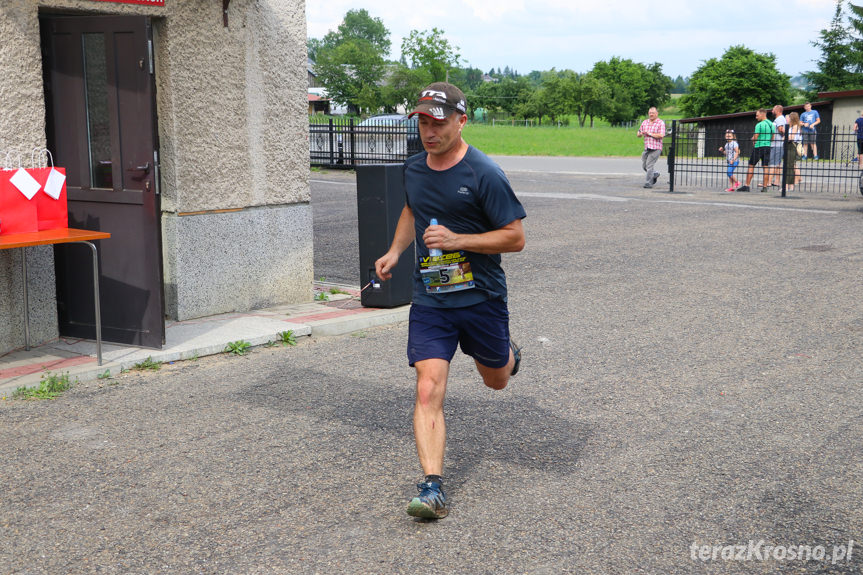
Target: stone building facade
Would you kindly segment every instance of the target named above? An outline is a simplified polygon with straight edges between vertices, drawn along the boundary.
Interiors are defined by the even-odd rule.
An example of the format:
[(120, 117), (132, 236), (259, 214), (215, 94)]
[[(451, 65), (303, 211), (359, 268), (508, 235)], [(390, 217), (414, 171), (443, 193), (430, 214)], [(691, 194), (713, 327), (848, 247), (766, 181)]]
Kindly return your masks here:
[[(160, 299), (157, 315), (179, 320), (312, 299), (312, 220), (309, 191), (305, 5), (298, 0), (3, 0), (0, 11), (0, 153), (25, 154), (34, 147), (49, 147), (67, 137), (80, 142), (89, 121), (91, 171), (81, 170), (79, 189), (69, 192), (70, 206), (75, 196), (77, 215), (69, 227), (81, 227), (90, 222), (117, 236), (101, 242), (101, 250), (122, 263), (124, 245), (133, 245), (135, 237), (123, 237), (125, 223), (112, 220), (110, 209), (90, 218), (87, 207), (106, 208), (87, 201), (90, 196), (104, 199), (138, 193), (155, 198), (156, 213), (149, 231), (157, 236), (145, 259), (152, 258), (158, 286), (147, 293), (149, 305)], [(131, 74), (134, 67), (151, 74), (153, 101), (153, 155), (142, 159), (114, 150), (112, 176), (99, 192), (96, 169), (112, 169), (110, 152), (98, 163), (95, 96), (102, 93), (111, 104), (125, 96), (124, 87), (99, 91), (86, 87), (83, 121), (69, 127), (64, 106), (76, 83), (63, 60), (63, 26), (70, 24), (87, 43), (93, 38), (90, 25), (103, 25), (107, 16), (124, 16), (146, 24), (149, 54), (122, 64), (124, 34), (94, 43), (96, 52), (108, 50), (111, 55), (102, 56), (110, 75)], [(31, 340), (35, 345), (63, 334), (63, 321), (58, 319), (58, 264), (53, 247), (27, 248)], [(0, 354), (23, 346), (22, 249), (0, 251)], [(106, 147), (140, 128), (140, 114), (119, 111)], [(123, 266), (102, 260), (108, 285), (123, 282)], [(94, 71), (83, 82), (88, 86), (98, 84)], [(92, 66), (85, 46), (84, 75)], [(76, 169), (69, 169), (69, 186), (75, 185)], [(103, 300), (115, 297), (103, 290)]]

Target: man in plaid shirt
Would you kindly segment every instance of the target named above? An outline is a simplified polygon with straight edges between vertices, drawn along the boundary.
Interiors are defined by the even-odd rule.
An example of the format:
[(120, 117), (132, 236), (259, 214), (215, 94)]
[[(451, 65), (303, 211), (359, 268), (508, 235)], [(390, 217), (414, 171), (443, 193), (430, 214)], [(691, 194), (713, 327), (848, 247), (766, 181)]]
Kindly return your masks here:
[(648, 119), (643, 121), (637, 133), (638, 138), (644, 138), (644, 150), (642, 154), (642, 162), (643, 168), (646, 173), (646, 181), (643, 188), (652, 188), (660, 176), (659, 172), (655, 171), (654, 167), (661, 154), (663, 144), (662, 139), (666, 134), (666, 127), (664, 121), (658, 118), (658, 111), (656, 107), (651, 107), (648, 112)]

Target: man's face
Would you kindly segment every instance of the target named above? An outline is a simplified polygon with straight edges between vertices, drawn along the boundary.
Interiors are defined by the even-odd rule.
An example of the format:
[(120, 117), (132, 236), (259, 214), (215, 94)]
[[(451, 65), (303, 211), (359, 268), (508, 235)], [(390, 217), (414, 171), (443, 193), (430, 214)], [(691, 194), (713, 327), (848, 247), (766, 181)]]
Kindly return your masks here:
[(759, 111), (757, 111), (755, 116), (757, 121), (761, 121), (765, 119), (765, 114)]
[(809, 111), (811, 111), (811, 105), (810, 103), (806, 103), (804, 106), (804, 110), (808, 112)]
[(656, 108), (650, 108), (648, 112), (648, 116), (651, 121), (656, 120), (658, 116), (658, 112)]
[(420, 114), (418, 121), (421, 140), (426, 151), (431, 155), (443, 155), (451, 151), (461, 143), (461, 130), (466, 120), (466, 116), (458, 113), (454, 113), (443, 120), (437, 120), (424, 114)]
[(778, 116), (782, 115), (783, 109), (778, 106), (775, 106), (772, 110), (774, 117), (778, 117)]

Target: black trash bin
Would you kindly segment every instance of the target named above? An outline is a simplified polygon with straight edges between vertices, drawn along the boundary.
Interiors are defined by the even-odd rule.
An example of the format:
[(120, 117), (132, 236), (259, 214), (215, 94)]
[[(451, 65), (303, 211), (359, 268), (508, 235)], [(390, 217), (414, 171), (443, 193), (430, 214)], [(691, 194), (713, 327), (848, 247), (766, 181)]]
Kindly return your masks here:
[(413, 272), (415, 265), (415, 249), (413, 243), (403, 252), (398, 264), (392, 271), (393, 277), (385, 282), (380, 282), (375, 273), (375, 261), (387, 252), (392, 241), (400, 215), (405, 204), (404, 179), (404, 164), (373, 164), (356, 166), (359, 244), (360, 286), (372, 283), (361, 292), (361, 304), (365, 307), (391, 308), (411, 303), (413, 284)]

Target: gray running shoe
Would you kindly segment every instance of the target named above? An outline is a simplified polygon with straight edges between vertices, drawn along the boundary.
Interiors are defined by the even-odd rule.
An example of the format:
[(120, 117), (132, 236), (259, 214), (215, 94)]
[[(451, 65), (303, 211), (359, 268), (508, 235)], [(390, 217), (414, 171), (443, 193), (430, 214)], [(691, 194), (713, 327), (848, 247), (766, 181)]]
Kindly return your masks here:
[(443, 491), (440, 483), (429, 481), (417, 484), (419, 495), (411, 500), (407, 508), (407, 514), (414, 517), (429, 519), (439, 519), (448, 516), (448, 510), (446, 506), (446, 497)]

